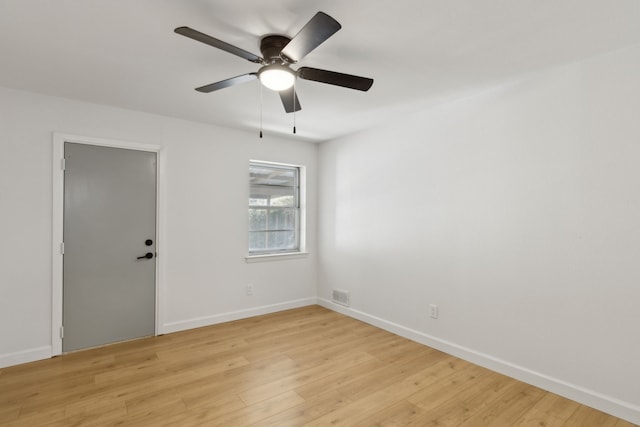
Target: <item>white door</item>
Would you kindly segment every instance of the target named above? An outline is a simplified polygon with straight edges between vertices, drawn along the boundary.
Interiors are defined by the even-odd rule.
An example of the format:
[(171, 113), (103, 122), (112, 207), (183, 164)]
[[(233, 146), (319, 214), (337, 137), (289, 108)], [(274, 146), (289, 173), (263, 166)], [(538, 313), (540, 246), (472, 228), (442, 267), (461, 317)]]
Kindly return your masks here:
[(63, 307), (63, 351), (66, 352), (155, 334), (156, 212), (157, 153), (151, 152), (65, 142), (64, 204)]

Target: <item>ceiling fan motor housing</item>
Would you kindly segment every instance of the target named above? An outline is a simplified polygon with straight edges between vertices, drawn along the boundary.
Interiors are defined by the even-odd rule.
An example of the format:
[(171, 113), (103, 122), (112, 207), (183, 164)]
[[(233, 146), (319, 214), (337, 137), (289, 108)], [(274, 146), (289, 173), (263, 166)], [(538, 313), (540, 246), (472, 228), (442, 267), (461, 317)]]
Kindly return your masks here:
[(260, 45), (260, 50), (266, 64), (281, 63), (294, 63), (294, 61), (281, 54), (282, 49), (292, 40), (286, 36), (276, 35), (270, 35), (262, 38)]

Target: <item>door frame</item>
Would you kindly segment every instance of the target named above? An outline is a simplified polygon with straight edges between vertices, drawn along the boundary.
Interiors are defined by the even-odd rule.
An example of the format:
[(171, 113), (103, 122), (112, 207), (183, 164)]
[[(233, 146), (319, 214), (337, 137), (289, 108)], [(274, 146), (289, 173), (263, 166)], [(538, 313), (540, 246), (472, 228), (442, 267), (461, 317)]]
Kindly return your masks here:
[[(62, 354), (63, 293), (63, 256), (62, 252), (64, 213), (64, 176), (63, 163), (65, 142), (151, 152), (157, 153), (156, 196), (156, 250), (158, 255), (163, 255), (163, 241), (165, 226), (163, 214), (164, 210), (165, 190), (164, 167), (164, 148), (158, 145), (83, 136), (53, 132), (52, 180), (53, 191), (52, 204), (52, 306), (51, 351), (53, 356)], [(162, 256), (156, 258), (155, 290), (155, 335), (163, 334), (165, 316), (164, 309), (165, 305), (164, 264)]]

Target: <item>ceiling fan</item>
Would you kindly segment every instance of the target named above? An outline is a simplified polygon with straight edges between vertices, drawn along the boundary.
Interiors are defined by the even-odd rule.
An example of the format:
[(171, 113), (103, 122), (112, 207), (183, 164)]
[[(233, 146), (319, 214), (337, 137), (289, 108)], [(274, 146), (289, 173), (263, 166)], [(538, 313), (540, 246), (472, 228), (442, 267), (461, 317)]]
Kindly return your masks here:
[(179, 34), (225, 51), (262, 66), (257, 72), (253, 72), (229, 78), (221, 81), (196, 88), (197, 91), (207, 93), (258, 79), (266, 87), (278, 92), (286, 112), (289, 113), (302, 110), (294, 86), (296, 78), (334, 85), (363, 91), (367, 91), (373, 85), (373, 79), (347, 74), (307, 67), (301, 67), (296, 70), (292, 69), (290, 65), (295, 64), (339, 30), (342, 26), (333, 18), (323, 12), (319, 12), (292, 38), (282, 35), (267, 35), (261, 38), (260, 47), (261, 57), (208, 35), (185, 26), (179, 27), (173, 30)]

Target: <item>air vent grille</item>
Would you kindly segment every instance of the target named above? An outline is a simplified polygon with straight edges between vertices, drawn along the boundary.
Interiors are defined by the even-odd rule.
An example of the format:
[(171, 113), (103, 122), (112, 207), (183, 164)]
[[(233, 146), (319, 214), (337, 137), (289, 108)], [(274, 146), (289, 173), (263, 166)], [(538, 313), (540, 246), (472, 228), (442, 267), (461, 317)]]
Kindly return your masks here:
[(349, 302), (349, 292), (344, 290), (336, 290), (334, 289), (332, 294), (332, 298), (333, 302), (344, 306), (349, 307), (350, 303)]

